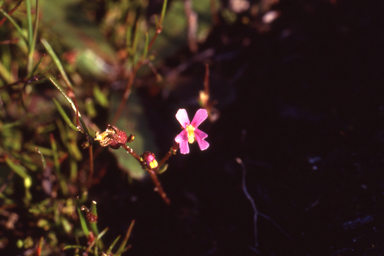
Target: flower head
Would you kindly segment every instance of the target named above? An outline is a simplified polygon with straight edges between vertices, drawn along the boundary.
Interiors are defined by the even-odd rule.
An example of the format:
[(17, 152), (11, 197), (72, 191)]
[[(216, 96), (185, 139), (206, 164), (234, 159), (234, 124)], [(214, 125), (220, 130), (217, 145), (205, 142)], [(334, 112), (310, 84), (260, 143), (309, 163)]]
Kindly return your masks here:
[(102, 132), (103, 133), (96, 132), (96, 136), (95, 140), (100, 142), (100, 145), (104, 147), (110, 146), (113, 149), (118, 149), (122, 144), (126, 144), (130, 139), (125, 132), (120, 130), (116, 127), (111, 125), (108, 125), (106, 131)]
[(179, 145), (181, 154), (189, 154), (189, 148), (188, 143), (192, 143), (196, 140), (201, 150), (205, 150), (209, 147), (209, 143), (203, 140), (209, 136), (197, 128), (208, 116), (208, 112), (204, 109), (199, 109), (196, 113), (191, 123), (188, 116), (188, 115), (185, 109), (179, 109), (176, 115), (176, 117), (183, 129), (183, 130), (180, 134), (176, 136), (175, 140)]

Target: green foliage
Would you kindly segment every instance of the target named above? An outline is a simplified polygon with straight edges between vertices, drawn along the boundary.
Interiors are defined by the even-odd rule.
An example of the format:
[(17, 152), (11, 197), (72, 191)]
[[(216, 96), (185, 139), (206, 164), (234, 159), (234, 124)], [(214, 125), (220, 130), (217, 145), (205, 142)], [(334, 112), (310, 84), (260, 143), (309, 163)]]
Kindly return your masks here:
[[(99, 118), (99, 106), (110, 111), (112, 119), (122, 97), (115, 94), (109, 99), (111, 91), (103, 82), (117, 79), (126, 80), (135, 65), (137, 70), (144, 64), (150, 49), (150, 37), (138, 29), (144, 29), (145, 19), (141, 11), (147, 6), (140, 1), (122, 2), (106, 2), (105, 19), (99, 24), (87, 15), (89, 2), (77, 0), (65, 1), (36, 1), (26, 0), (17, 2), (11, 1), (2, 1), (0, 9), (0, 33), (2, 40), (10, 40), (0, 44), (0, 170), (0, 213), (12, 216), (28, 215), (23, 217), (24, 221), (35, 223), (28, 230), (17, 230), (12, 221), (7, 227), (10, 231), (8, 235), (0, 234), (1, 243), (9, 246), (26, 250), (32, 248), (36, 249), (36, 255), (45, 255), (56, 254), (62, 249), (75, 249), (75, 254), (82, 250), (95, 255), (108, 254), (120, 255), (127, 250), (127, 242), (133, 227), (133, 222), (119, 247), (115, 248), (118, 243), (120, 236), (115, 239), (111, 245), (106, 248), (101, 240), (107, 229), (98, 232), (96, 202), (92, 203), (89, 212), (84, 212), (85, 208), (80, 205), (87, 201), (87, 191), (92, 184), (93, 166), (93, 142), (98, 126), (92, 122), (92, 118)], [(143, 109), (137, 95), (133, 93), (123, 114), (118, 120), (118, 125), (137, 136), (133, 146), (139, 153), (147, 150), (156, 151), (153, 137), (145, 117)], [(120, 166), (128, 172), (131, 178), (144, 178), (145, 172), (137, 157), (127, 157), (127, 151), (115, 151)], [(129, 50), (124, 66), (117, 67), (117, 48)], [(64, 235), (69, 239), (76, 238), (78, 245), (65, 245), (57, 238)], [(20, 239), (16, 239), (16, 232), (28, 234), (43, 234), (40, 236), (27, 235)], [(128, 69), (122, 77), (117, 78), (117, 69)], [(136, 18), (125, 23), (127, 12)], [(87, 176), (90, 180), (81, 179), (79, 174)], [(79, 149), (82, 143), (90, 149)], [(165, 4), (160, 18), (164, 18)], [(101, 125), (107, 125), (107, 117)], [(75, 199), (81, 193), (81, 198)], [(106, 37), (109, 32), (112, 36)]]

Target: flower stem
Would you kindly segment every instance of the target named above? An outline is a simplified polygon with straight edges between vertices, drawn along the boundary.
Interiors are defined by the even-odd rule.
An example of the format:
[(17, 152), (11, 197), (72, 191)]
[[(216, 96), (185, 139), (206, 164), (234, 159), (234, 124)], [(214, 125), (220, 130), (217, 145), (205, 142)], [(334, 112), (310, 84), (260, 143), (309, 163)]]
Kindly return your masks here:
[(134, 151), (133, 149), (128, 146), (124, 144), (121, 144), (122, 147), (130, 154), (138, 161), (139, 161), (140, 164), (143, 164), (142, 160), (141, 160), (139, 155), (135, 152)]
[(156, 189), (155, 189), (160, 195), (164, 201), (167, 205), (170, 205), (170, 200), (167, 196), (161, 185), (161, 184), (158, 179), (155, 171), (151, 169), (149, 169), (147, 170), (151, 177), (156, 187)]
[(175, 154), (179, 147), (179, 144), (175, 142), (174, 143), (170, 149), (167, 153), (162, 159), (159, 163), (158, 165), (158, 169), (160, 169), (161, 166), (168, 160), (170, 156)]

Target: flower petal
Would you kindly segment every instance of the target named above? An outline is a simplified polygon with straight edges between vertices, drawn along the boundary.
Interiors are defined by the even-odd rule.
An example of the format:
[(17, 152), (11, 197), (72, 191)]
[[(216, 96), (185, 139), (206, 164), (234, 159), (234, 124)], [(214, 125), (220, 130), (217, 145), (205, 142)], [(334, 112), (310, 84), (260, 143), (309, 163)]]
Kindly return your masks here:
[(180, 151), (181, 154), (188, 154), (189, 152), (189, 148), (188, 141), (183, 141), (179, 143)]
[(189, 118), (187, 113), (185, 109), (179, 109), (177, 113), (176, 114), (176, 118), (179, 122), (184, 129), (187, 125), (191, 124), (190, 123)]
[(186, 130), (183, 130), (180, 134), (176, 136), (175, 140), (178, 144), (179, 142), (180, 153), (183, 154), (188, 154), (189, 152), (188, 138), (188, 134)]
[(207, 110), (205, 109), (199, 109), (196, 113), (193, 119), (191, 124), (192, 124), (193, 127), (197, 128), (208, 116)]
[(200, 138), (202, 140), (208, 137), (208, 134), (207, 134), (199, 129), (195, 129), (194, 131), (195, 135), (196, 138)]
[(196, 140), (201, 150), (205, 150), (209, 147), (209, 143), (204, 140), (204, 139), (208, 137), (208, 135), (200, 130), (199, 129), (195, 129), (195, 132), (194, 130)]

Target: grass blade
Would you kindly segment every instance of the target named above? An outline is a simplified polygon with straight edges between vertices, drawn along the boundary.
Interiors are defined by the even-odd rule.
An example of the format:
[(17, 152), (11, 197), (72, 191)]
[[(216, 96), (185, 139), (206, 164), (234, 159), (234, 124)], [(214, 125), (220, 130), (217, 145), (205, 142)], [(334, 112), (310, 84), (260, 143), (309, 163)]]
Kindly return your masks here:
[(90, 217), (88, 217), (88, 218), (90, 225), (91, 228), (95, 235), (98, 236), (100, 234), (98, 230), (97, 223), (98, 216), (97, 211), (97, 205), (96, 201), (92, 201), (91, 208), (90, 212), (88, 213)]
[(64, 69), (60, 61), (50, 45), (43, 37), (41, 40), (41, 41), (48, 53), (49, 54), (59, 70), (59, 71), (67, 86), (72, 89), (72, 86)]
[(66, 196), (68, 195), (68, 188), (66, 182), (66, 181), (62, 176), (60, 170), (60, 165), (58, 151), (56, 142), (52, 133), (50, 133), (50, 138), (53, 155), (54, 164), (54, 168), (56, 172), (56, 174), (60, 184), (60, 186), (65, 197)]
[(108, 255), (110, 255), (112, 250), (113, 250), (113, 248), (120, 238), (122, 236), (118, 236), (112, 243), (106, 253)]
[(76, 245), (66, 245), (68, 246), (63, 246), (65, 247), (61, 250), (65, 251), (63, 250), (74, 249), (83, 249), (85, 252), (87, 249), (87, 247), (86, 246)]
[(49, 79), (62, 94), (64, 96), (71, 106), (75, 113), (77, 112), (79, 117), (81, 117), (81, 115), (79, 111), (77, 109), (74, 103), (73, 102), (67, 95), (56, 80), (51, 76), (50, 75)]
[(161, 26), (164, 18), (167, 5), (167, 0), (164, 0), (162, 8), (161, 16), (159, 21), (159, 25)]
[(76, 131), (78, 131), (77, 127), (74, 125), (58, 101), (54, 98), (52, 98), (53, 101), (56, 107), (60, 114), (63, 118), (66, 123), (67, 123), (69, 127)]
[(34, 73), (37, 69), (40, 64), (45, 56), (45, 53), (39, 60), (32, 70), (29, 72), (28, 77), (29, 78), (31, 78), (32, 77)]
[[(28, 35), (32, 34), (32, 39), (28, 38), (28, 40), (30, 40), (28, 60), (27, 73), (32, 75), (34, 71), (30, 71), (32, 70), (33, 60), (33, 56), (35, 48), (37, 35), (39, 22), (39, 9), (38, 0), (36, 0), (35, 11), (35, 19), (33, 31), (32, 33), (32, 21), (29, 19), (31, 15), (31, 10), (27, 8), (28, 20)], [(31, 7), (30, 4), (30, 0), (26, 0), (29, 1), (29, 8)], [(36, 65), (34, 70), (35, 70), (38, 65)], [(40, 61), (38, 64), (41, 62), (41, 58)]]
[(93, 136), (89, 132), (89, 131), (82, 118), (81, 115), (73, 101), (67, 95), (63, 90), (59, 84), (57, 82), (51, 75), (49, 78), (49, 79), (62, 94), (70, 104), (72, 108), (79, 118), (79, 122), (81, 123), (81, 127), (80, 124), (77, 128), (78, 131), (86, 133), (87, 137), (87, 139), (91, 139)]
[(81, 208), (79, 204), (79, 197), (77, 197), (77, 209), (80, 221), (80, 223), (84, 234), (88, 239), (89, 235), (90, 231), (89, 231), (86, 220), (84, 216), (82, 210), (81, 212)]
[(28, 45), (31, 50), (33, 36), (32, 15), (32, 13), (31, 0), (27, 0), (25, 1), (26, 7), (27, 16), (28, 34)]
[[(12, 75), (10, 71), (8, 71), (6, 67), (0, 62), (0, 77), (2, 77), (6, 83), (11, 84), (12, 82)], [(0, 88), (2, 87), (0, 84)]]
[(30, 186), (31, 188), (32, 182), (31, 177), (28, 175), (26, 169), (22, 166), (18, 164), (13, 162), (9, 157), (5, 157), (5, 161), (8, 166), (18, 175), (22, 178), (23, 178), (24, 182), (25, 192), (25, 196), (24, 200), (27, 202), (29, 202), (32, 198), (32, 196), (29, 190)]
[(36, 150), (39, 154), (40, 155), (43, 166), (44, 171), (47, 167), (45, 159), (43, 155), (39, 149), (40, 148), (35, 147)]
[(135, 221), (136, 220), (132, 220), (132, 221), (128, 229), (125, 237), (118, 250), (115, 255), (119, 255), (125, 251), (125, 247), (126, 243), (127, 243), (132, 231)]

